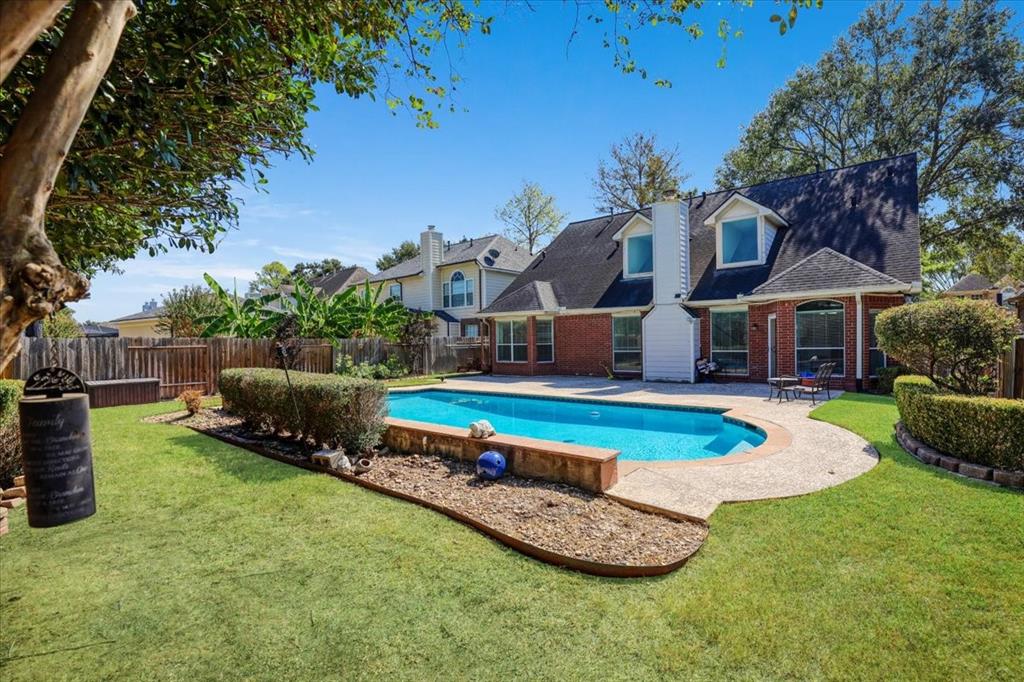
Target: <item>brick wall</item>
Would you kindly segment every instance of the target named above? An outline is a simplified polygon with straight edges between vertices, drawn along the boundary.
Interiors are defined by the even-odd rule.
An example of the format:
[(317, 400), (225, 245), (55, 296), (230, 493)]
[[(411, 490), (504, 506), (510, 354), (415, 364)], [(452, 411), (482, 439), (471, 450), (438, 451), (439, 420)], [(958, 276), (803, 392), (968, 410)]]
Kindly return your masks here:
[[(612, 367), (612, 317), (610, 314), (568, 315), (554, 317), (554, 363), (537, 362), (535, 343), (535, 317), (527, 318), (528, 361), (524, 363), (502, 363), (497, 361), (495, 320), (491, 320), (491, 349), (494, 360), (492, 370), (495, 374), (518, 375), (573, 375), (606, 376), (606, 368)], [(623, 377), (639, 375), (624, 373)]]

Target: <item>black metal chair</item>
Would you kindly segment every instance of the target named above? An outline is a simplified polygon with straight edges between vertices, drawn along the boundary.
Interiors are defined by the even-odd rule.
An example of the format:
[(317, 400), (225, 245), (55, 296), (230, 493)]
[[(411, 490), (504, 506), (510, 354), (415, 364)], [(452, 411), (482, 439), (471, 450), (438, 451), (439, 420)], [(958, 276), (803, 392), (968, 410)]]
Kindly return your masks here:
[(811, 386), (795, 386), (793, 390), (795, 391), (798, 398), (802, 394), (810, 394), (812, 401), (812, 405), (816, 403), (816, 395), (825, 392), (829, 400), (831, 399), (830, 390), (830, 378), (837, 363), (831, 362), (821, 364), (816, 373)]

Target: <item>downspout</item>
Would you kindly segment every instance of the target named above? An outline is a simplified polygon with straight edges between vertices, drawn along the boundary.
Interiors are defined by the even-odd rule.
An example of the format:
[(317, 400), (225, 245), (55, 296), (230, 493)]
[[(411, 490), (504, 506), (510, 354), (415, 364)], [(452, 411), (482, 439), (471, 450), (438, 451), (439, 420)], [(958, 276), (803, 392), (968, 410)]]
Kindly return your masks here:
[(856, 303), (856, 390), (859, 392), (863, 390), (863, 328), (864, 324), (862, 295), (859, 291), (855, 296)]

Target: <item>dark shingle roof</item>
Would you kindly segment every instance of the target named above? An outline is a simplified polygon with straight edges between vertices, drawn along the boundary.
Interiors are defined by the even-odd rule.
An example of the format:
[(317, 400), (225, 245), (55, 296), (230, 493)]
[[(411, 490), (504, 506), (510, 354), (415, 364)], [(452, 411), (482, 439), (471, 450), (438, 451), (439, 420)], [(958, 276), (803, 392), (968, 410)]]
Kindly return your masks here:
[[(690, 302), (729, 299), (748, 294), (825, 248), (847, 259), (842, 261), (846, 278), (869, 279), (867, 271), (906, 285), (921, 279), (916, 166), (915, 156), (910, 154), (858, 165), (698, 196), (689, 201), (691, 284)], [(490, 313), (540, 309), (518, 307), (515, 303), (530, 303), (530, 296), (519, 291), (533, 281), (549, 282), (560, 306), (575, 309), (648, 305), (652, 297), (651, 279), (623, 280), (619, 244), (610, 238), (638, 212), (650, 219), (650, 208), (571, 223), (484, 312)], [(777, 213), (790, 224), (778, 231), (765, 265), (717, 270), (715, 230), (702, 222), (737, 192)], [(848, 286), (824, 272), (817, 288)], [(867, 270), (849, 268), (849, 259), (867, 266)], [(821, 258), (835, 260), (830, 254)]]
[(826, 247), (818, 251), (776, 275), (764, 283), (753, 289), (752, 294), (782, 294), (795, 292), (821, 290), (827, 288), (863, 288), (902, 284), (898, 280)]
[[(469, 240), (446, 244), (442, 257), (441, 265), (446, 265), (474, 261), (478, 261), (483, 267), (521, 272), (530, 262), (532, 258), (526, 249), (521, 248), (501, 235), (488, 235)], [(421, 259), (417, 256), (371, 276), (369, 280), (375, 282), (391, 279), (395, 279), (417, 275), (422, 272)]]
[(314, 287), (320, 289), (322, 293), (328, 296), (336, 294), (347, 289), (353, 285), (362, 282), (370, 277), (370, 273), (364, 268), (360, 266), (351, 266), (336, 271), (315, 279), (309, 283)]
[(993, 283), (983, 275), (971, 273), (964, 276), (946, 291), (951, 292), (982, 291), (994, 288)]

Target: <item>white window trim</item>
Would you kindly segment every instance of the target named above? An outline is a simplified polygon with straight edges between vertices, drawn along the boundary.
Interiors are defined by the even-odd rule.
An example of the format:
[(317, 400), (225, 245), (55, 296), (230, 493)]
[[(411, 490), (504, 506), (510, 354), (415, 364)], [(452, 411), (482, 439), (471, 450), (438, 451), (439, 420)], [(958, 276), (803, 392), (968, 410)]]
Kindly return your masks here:
[[(529, 342), (528, 319), (524, 318), (512, 318), (503, 320), (496, 320), (494, 333), (495, 343), (495, 362), (502, 364), (527, 364), (529, 360)], [(526, 338), (522, 344), (516, 344), (514, 341), (514, 335), (512, 329), (512, 325), (517, 322), (521, 322), (527, 327)], [(511, 342), (507, 344), (500, 343), (500, 335), (497, 327), (503, 324), (509, 324), (509, 337)], [(514, 347), (519, 345), (523, 346), (527, 349), (526, 360), (515, 360)], [(498, 351), (499, 347), (504, 345), (510, 347), (510, 360), (500, 360)]]
[(831, 375), (834, 378), (845, 378), (847, 375), (845, 371), (847, 363), (846, 350), (846, 304), (840, 301), (833, 299), (811, 299), (802, 301), (794, 307), (794, 325), (793, 329), (794, 335), (793, 339), (794, 343), (794, 372), (799, 374), (799, 350), (834, 350), (840, 347), (798, 347), (799, 337), (798, 322), (800, 313), (799, 306), (803, 304), (821, 301), (827, 301), (837, 303), (843, 306), (842, 314), (843, 326), (843, 340), (842, 353), (844, 370), (842, 374), (835, 373)]
[[(399, 301), (403, 301), (404, 295), (404, 288), (401, 282), (394, 282), (388, 286), (389, 292), (389, 297)], [(397, 298), (391, 294), (391, 289), (397, 285), (399, 292)]]
[[(870, 326), (868, 340), (868, 350), (869, 378), (877, 378), (879, 375), (870, 373), (871, 368), (870, 365), (872, 351), (880, 350), (879, 346), (871, 346), (871, 336), (874, 336), (877, 344), (877, 335), (874, 331), (874, 325), (871, 324), (872, 316), (881, 313), (885, 309), (877, 309), (873, 308), (868, 310), (868, 318)], [(882, 352), (883, 360), (882, 368), (888, 367), (888, 355)]]
[(551, 323), (551, 340), (550, 344), (538, 344), (536, 340), (536, 325), (535, 328), (534, 335), (535, 357), (537, 347), (541, 345), (551, 345), (551, 359), (542, 361), (540, 360), (536, 360), (537, 364), (553, 364), (555, 361), (555, 326), (554, 319), (550, 317), (540, 317), (535, 319), (535, 326), (537, 321), (546, 321)]
[[(611, 336), (612, 371), (627, 374), (642, 374), (644, 365), (643, 340), (643, 315), (638, 313), (636, 314), (620, 314), (612, 315)], [(641, 356), (641, 367), (639, 370), (627, 369), (618, 369), (616, 366), (616, 354), (615, 343), (614, 320), (617, 318), (632, 318), (634, 317), (639, 318), (641, 323), (640, 327), (641, 335), (639, 347), (635, 350), (620, 350), (619, 353), (632, 353), (639, 352)]]
[[(743, 214), (732, 215), (725, 219), (718, 220), (715, 225), (716, 235), (716, 269), (725, 269), (763, 265), (766, 257), (765, 250), (765, 216), (755, 212)], [(757, 218), (757, 232), (756, 237), (758, 255), (757, 259), (731, 263), (724, 263), (722, 258), (723, 254), (723, 233), (724, 223), (750, 219)]]
[[(623, 279), (634, 279), (649, 278), (653, 276), (653, 257), (654, 253), (653, 240), (653, 231), (649, 230), (643, 231), (639, 230), (623, 237), (622, 241), (623, 245)], [(628, 273), (629, 253), (629, 243), (632, 238), (651, 235), (652, 243), (652, 270), (639, 273)]]
[[(442, 282), (442, 309), (457, 310), (467, 308), (473, 308), (476, 306), (477, 296), (475, 284), (475, 280), (466, 276), (462, 270), (458, 269), (449, 274), (446, 280)], [(466, 287), (466, 294), (470, 293), (468, 288), (472, 287), (473, 301), (459, 306), (450, 305), (452, 300), (452, 279), (455, 274), (461, 274)], [(448, 292), (446, 296), (445, 292), (446, 288)]]
[[(717, 313), (727, 313), (744, 312), (747, 316), (747, 347), (745, 351), (747, 355), (746, 372), (733, 372), (722, 370), (717, 370), (722, 374), (728, 376), (735, 376), (739, 377), (750, 376), (750, 329), (749, 308), (744, 306), (727, 306), (713, 309), (709, 311), (709, 337), (708, 360), (714, 360), (714, 326), (712, 316)], [(727, 351), (723, 350), (722, 352), (741, 352), (739, 351)]]

